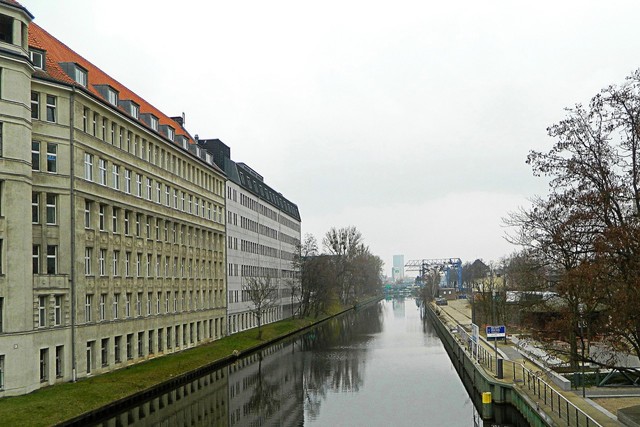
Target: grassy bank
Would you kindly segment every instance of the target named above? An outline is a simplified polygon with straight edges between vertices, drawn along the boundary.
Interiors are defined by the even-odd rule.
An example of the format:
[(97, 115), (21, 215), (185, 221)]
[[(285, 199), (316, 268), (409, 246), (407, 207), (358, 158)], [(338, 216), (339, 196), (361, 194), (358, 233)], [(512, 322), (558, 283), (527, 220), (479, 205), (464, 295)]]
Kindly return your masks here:
[(263, 326), (262, 339), (258, 341), (256, 329), (241, 332), (210, 343), (177, 353), (153, 359), (105, 374), (81, 380), (75, 383), (65, 383), (44, 388), (27, 395), (0, 399), (0, 424), (4, 426), (50, 426), (78, 416), (161, 383), (169, 379), (229, 357), (236, 351), (243, 352), (298, 331), (342, 312), (352, 307), (342, 307), (335, 305), (328, 314), (317, 318), (295, 319), (288, 319)]

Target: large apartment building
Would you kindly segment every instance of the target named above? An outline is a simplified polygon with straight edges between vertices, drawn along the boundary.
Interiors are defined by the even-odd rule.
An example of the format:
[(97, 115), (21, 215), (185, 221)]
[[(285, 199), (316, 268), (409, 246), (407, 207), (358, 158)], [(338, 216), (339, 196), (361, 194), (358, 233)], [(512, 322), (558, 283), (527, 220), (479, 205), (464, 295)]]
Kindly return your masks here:
[(26, 393), (47, 385), (101, 373), (218, 338), (226, 333), (225, 192), (225, 174), (184, 128), (184, 117), (168, 117), (31, 21), (34, 17), (15, 0), (0, 0), (0, 397)]
[(215, 161), (227, 174), (226, 192), (227, 278), (227, 321), (228, 333), (234, 333), (257, 326), (257, 320), (252, 311), (255, 307), (247, 290), (242, 288), (248, 278), (256, 279), (267, 278), (277, 289), (277, 298), (263, 315), (263, 323), (268, 323), (292, 316), (298, 305), (298, 296), (293, 294), (298, 278), (293, 261), (296, 248), (300, 243), (301, 229), (301, 219), (297, 205), (293, 203), (265, 183), (264, 179), (261, 175), (244, 163), (237, 163), (231, 160), (230, 148), (219, 139), (199, 140), (198, 145), (208, 150), (213, 156)]

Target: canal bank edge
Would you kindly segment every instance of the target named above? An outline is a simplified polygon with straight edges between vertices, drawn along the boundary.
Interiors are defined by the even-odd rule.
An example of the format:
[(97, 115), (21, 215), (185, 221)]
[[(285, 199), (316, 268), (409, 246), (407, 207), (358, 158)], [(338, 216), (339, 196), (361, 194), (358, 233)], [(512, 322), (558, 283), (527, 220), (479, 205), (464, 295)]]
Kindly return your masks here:
[(288, 332), (253, 346), (242, 349), (237, 349), (225, 357), (220, 358), (200, 367), (183, 373), (139, 391), (92, 410), (88, 411), (66, 420), (61, 421), (56, 425), (61, 427), (82, 426), (101, 419), (107, 414), (115, 412), (130, 406), (136, 402), (145, 400), (149, 397), (167, 390), (171, 390), (179, 385), (202, 376), (208, 373), (278, 342), (302, 333), (327, 321), (351, 311), (376, 303), (384, 298), (381, 296), (375, 296), (345, 308)]
[[(464, 383), (465, 375), (479, 395), (489, 392), (494, 403), (511, 405), (519, 411), (532, 427), (546, 427), (555, 425), (544, 413), (536, 411), (536, 405), (527, 396), (520, 394), (518, 390), (509, 384), (496, 381), (482, 370), (469, 358), (464, 349), (458, 343), (453, 336), (433, 310), (430, 304), (426, 304), (426, 314), (432, 322), (456, 370)], [(489, 412), (481, 414), (484, 418), (491, 418), (491, 407), (482, 406), (483, 412)]]

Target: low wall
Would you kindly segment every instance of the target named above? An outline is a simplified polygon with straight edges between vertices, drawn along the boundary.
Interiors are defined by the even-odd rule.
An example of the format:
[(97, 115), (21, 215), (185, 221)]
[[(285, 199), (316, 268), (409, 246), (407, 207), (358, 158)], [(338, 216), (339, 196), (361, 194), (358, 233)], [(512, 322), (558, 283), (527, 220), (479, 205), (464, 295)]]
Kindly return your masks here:
[(521, 395), (512, 385), (496, 381), (490, 376), (472, 359), (468, 355), (448, 329), (434, 312), (428, 304), (424, 312), (432, 322), (456, 370), (467, 388), (471, 386), (477, 395), (472, 397), (476, 399), (485, 392), (491, 392), (493, 404), (507, 404), (517, 409), (531, 426), (538, 427), (547, 427), (552, 425), (551, 421), (544, 418), (536, 409), (535, 404), (526, 396)]

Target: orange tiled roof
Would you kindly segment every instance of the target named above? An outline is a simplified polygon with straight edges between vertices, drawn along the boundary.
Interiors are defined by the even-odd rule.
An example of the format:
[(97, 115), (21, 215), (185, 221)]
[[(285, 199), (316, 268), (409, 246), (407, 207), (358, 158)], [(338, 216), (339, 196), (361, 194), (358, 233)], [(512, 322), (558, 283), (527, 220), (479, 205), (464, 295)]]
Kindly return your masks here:
[[(139, 105), (140, 114), (150, 113), (157, 117), (160, 125), (168, 125), (175, 129), (175, 134), (186, 136), (191, 144), (195, 143), (186, 130), (176, 122), (139, 96), (117, 81), (54, 37), (32, 21), (29, 26), (29, 46), (37, 49), (46, 51), (45, 57), (46, 61), (44, 70), (36, 70), (34, 77), (50, 79), (66, 84), (75, 86), (89, 92), (99, 99), (104, 100), (103, 96), (95, 89), (94, 85), (108, 85), (119, 92), (119, 100), (130, 100)], [(75, 63), (86, 70), (88, 75), (88, 83), (86, 88), (76, 82), (66, 74), (59, 64), (65, 62)], [(138, 121), (142, 125), (148, 127), (144, 122)]]

